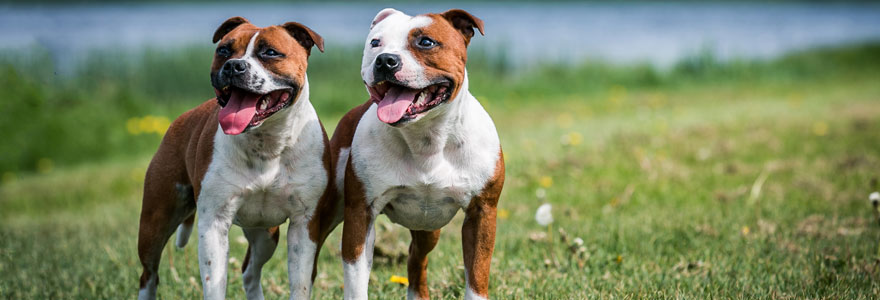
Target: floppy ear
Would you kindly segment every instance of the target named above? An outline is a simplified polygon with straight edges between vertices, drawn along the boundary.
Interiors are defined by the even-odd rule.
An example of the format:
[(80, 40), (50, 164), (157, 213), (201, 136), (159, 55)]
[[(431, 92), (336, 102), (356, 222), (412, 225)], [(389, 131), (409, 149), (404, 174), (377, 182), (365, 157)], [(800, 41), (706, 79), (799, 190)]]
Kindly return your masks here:
[(394, 14), (401, 13), (403, 13), (395, 9), (391, 8), (385, 8), (376, 15), (372, 21), (370, 29), (372, 29), (375, 25), (383, 20), (389, 16)]
[(213, 36), (213, 43), (217, 43), (219, 41), (227, 34), (234, 29), (240, 25), (246, 23), (250, 23), (246, 18), (236, 16), (228, 19), (222, 24), (217, 28)]
[(474, 28), (477, 28), (482, 36), (484, 33), (483, 24), (482, 20), (461, 9), (452, 9), (440, 14), (440, 15), (450, 22), (452, 26), (461, 32), (465, 38), (466, 44), (468, 44), (471, 38), (475, 35)]
[(288, 33), (302, 45), (310, 55), (310, 51), (313, 46), (317, 46), (319, 51), (324, 52), (324, 41), (322, 37), (313, 31), (309, 28), (299, 23), (295, 22), (287, 22), (281, 26), (286, 29)]

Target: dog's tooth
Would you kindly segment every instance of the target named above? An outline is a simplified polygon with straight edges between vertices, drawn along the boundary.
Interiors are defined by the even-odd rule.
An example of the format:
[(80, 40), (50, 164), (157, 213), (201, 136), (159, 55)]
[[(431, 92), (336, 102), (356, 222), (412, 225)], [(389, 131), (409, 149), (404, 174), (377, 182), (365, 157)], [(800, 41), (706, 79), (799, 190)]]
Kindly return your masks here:
[(261, 104), (260, 108), (261, 110), (265, 110), (268, 106), (268, 100), (264, 98), (261, 100)]
[(421, 106), (426, 100), (427, 96), (427, 92), (423, 90), (423, 91), (419, 93), (417, 102), (416, 103)]

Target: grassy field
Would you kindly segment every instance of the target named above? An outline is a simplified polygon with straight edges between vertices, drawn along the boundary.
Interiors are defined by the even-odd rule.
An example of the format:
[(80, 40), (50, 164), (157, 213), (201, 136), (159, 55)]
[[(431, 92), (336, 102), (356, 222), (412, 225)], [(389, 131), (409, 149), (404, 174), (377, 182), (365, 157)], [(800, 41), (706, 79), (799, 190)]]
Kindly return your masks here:
[[(880, 292), (880, 230), (866, 198), (880, 170), (880, 44), (798, 52), (772, 61), (739, 61), (722, 63), (700, 54), (665, 71), (642, 65), (614, 66), (591, 61), (579, 66), (546, 66), (510, 72), (511, 67), (478, 53), (471, 57), (471, 88), (496, 121), (505, 151), (508, 177), (501, 201), (491, 284), (493, 299), (568, 299), (601, 298), (874, 299)], [(135, 251), (143, 172), (162, 131), (162, 123), (210, 95), (206, 64), (198, 48), (171, 53), (147, 53), (138, 62), (117, 66), (114, 58), (101, 55), (75, 68), (72, 75), (54, 75), (44, 60), (5, 60), (0, 86), (13, 96), (0, 104), (0, 131), (3, 135), (1, 164), (3, 173), (0, 197), (0, 299), (106, 299), (135, 298), (140, 267)], [(330, 132), (343, 111), (364, 99), (351, 49), (314, 57), (310, 72), (313, 100)], [(392, 275), (405, 276), (405, 254), (410, 234), (382, 216), (378, 225), (377, 257), (371, 279), (371, 295), (379, 299), (405, 297), (405, 286), (388, 281)], [(448, 226), (430, 257), (429, 281), (434, 298), (461, 299), (464, 284), (459, 231), (461, 214)], [(180, 252), (168, 244), (163, 259), (159, 292), (163, 299), (191, 299), (200, 296), (195, 239)], [(342, 294), (342, 273), (338, 246), (341, 233), (337, 228), (322, 251), (314, 293), (316, 299), (339, 299)], [(265, 268), (262, 282), (268, 298), (287, 298), (286, 251), (279, 250)], [(246, 245), (240, 230), (231, 230), (229, 298), (244, 298), (239, 270)], [(543, 203), (552, 203), (555, 222), (548, 228), (535, 223), (535, 209)], [(150, 66), (172, 60), (181, 65), (160, 72)]]

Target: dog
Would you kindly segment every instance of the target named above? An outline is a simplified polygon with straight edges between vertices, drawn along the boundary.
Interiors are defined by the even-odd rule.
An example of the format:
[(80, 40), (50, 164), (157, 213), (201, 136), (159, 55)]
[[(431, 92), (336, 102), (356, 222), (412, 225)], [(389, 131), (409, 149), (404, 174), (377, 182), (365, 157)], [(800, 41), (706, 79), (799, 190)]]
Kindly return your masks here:
[(342, 207), (337, 207), (328, 138), (309, 99), (309, 87), (306, 71), (311, 50), (314, 46), (323, 52), (323, 38), (305, 26), (295, 22), (260, 28), (238, 16), (225, 21), (214, 33), (213, 42), (218, 43), (211, 68), (211, 80), (216, 97), (183, 114), (171, 124), (147, 170), (138, 239), (138, 254), (144, 270), (140, 278), (139, 299), (155, 299), (161, 251), (177, 226), (177, 248), (185, 245), (191, 232), (196, 210), (199, 216), (199, 268), (205, 299), (224, 299), (226, 293), (229, 227), (234, 223), (242, 228), (249, 244), (242, 267), (244, 288), (248, 299), (264, 299), (260, 283), (261, 269), (274, 253), (279, 237), (278, 226), (289, 219), (288, 240), (288, 262), (291, 299), (309, 299), (316, 270), (316, 258), (327, 235), (342, 219)]
[(429, 297), (426, 274), (427, 255), (436, 245), (441, 230), (460, 209), (466, 213), (462, 230), (462, 243), (466, 283), (465, 299), (487, 299), (490, 263), (494, 247), (497, 203), (504, 183), (504, 161), (499, 139), (492, 119), (469, 90), (466, 69), (467, 47), (476, 30), (483, 34), (483, 22), (464, 10), (454, 9), (442, 13), (410, 16), (393, 9), (384, 9), (375, 16), (364, 49), (361, 76), (371, 97), (368, 101), (348, 112), (340, 121), (331, 139), (332, 159), (336, 164), (336, 183), (344, 200), (344, 214), (342, 252), (344, 276), (344, 295), (346, 299), (366, 299), (375, 239), (374, 221), (383, 212), (392, 221), (410, 229), (412, 238), (407, 265), (409, 285), (407, 299), (425, 299)]

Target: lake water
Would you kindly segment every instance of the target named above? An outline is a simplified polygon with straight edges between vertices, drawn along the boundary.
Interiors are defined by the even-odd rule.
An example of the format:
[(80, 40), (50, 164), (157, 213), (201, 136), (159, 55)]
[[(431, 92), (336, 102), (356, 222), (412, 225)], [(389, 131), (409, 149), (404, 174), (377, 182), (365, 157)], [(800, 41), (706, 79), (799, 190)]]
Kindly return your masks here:
[[(880, 39), (880, 5), (874, 4), (754, 3), (571, 3), (540, 4), (534, 3), (466, 3), (437, 5), (423, 4), (399, 4), (397, 8), (408, 13), (439, 12), (454, 7), (465, 9), (484, 20), (486, 36), (474, 38), (473, 45), (490, 49), (502, 48), (514, 63), (573, 60), (586, 58), (603, 59), (615, 62), (649, 62), (665, 66), (683, 57), (708, 50), (721, 58), (767, 58), (794, 50), (820, 46)], [(25, 49), (37, 45), (47, 48), (60, 61), (72, 61), (93, 49), (107, 48), (134, 51), (143, 47), (166, 49), (194, 45), (211, 46), (212, 31), (228, 17), (240, 15), (261, 26), (298, 20), (323, 36), (329, 45), (359, 45), (363, 43), (372, 17), (388, 4), (337, 3), (283, 4), (160, 4), (0, 6), (0, 49)]]

